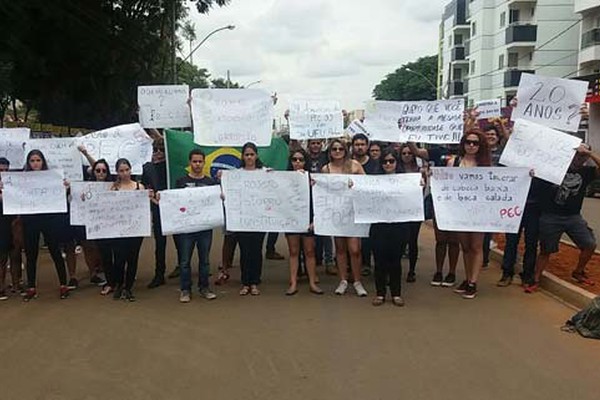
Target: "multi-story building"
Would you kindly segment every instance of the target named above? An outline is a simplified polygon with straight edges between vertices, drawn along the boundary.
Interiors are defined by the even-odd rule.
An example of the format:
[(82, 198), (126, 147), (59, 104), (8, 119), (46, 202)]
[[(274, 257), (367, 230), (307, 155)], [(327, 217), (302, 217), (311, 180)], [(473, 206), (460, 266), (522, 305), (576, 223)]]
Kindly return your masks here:
[[(521, 74), (525, 72), (550, 76), (563, 77), (576, 75), (578, 69), (579, 17), (574, 11), (574, 0), (452, 0), (445, 8), (440, 29), (440, 48), (438, 86), (438, 97), (465, 97), (469, 104), (481, 100), (501, 98), (506, 104), (516, 92)], [(595, 2), (599, 0), (586, 0)]]

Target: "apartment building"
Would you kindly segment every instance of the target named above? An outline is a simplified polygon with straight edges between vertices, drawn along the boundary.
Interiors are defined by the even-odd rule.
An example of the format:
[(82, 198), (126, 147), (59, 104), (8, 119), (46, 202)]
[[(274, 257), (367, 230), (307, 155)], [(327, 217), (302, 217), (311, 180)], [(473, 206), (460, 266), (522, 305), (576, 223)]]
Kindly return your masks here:
[[(576, 76), (578, 69), (578, 52), (580, 40), (579, 21), (581, 17), (574, 11), (574, 0), (453, 0), (445, 7), (440, 28), (440, 51), (438, 75), (438, 98), (465, 97), (470, 105), (476, 101), (495, 98), (501, 98), (505, 104), (515, 95), (522, 72), (561, 77)], [(598, 0), (579, 0), (590, 2), (598, 3)]]

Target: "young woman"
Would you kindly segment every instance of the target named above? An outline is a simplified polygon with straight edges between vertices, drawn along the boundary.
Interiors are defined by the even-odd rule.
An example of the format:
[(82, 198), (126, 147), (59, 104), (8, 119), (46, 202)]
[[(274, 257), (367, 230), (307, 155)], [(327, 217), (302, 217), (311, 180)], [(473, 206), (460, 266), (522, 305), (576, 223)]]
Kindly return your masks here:
[(375, 142), (375, 141), (370, 143), (369, 150), (369, 155), (370, 159), (377, 160), (379, 160), (381, 156), (382, 148), (382, 147), (380, 142)]
[[(65, 229), (64, 224), (64, 219), (62, 214), (36, 214), (32, 215), (22, 215), (25, 243), (27, 279), (28, 288), (24, 297), (24, 301), (29, 301), (37, 297), (36, 282), (37, 266), (37, 262), (39, 251), (40, 234), (42, 233), (47, 242), (49, 251), (52, 259), (55, 265), (60, 284), (59, 294), (61, 299), (66, 299), (69, 295), (69, 290), (67, 286), (67, 278), (65, 264), (59, 246), (57, 238), (61, 236), (61, 232)], [(25, 171), (38, 171), (47, 170), (48, 166), (45, 158), (42, 152), (38, 150), (31, 150), (26, 157)]]
[[(484, 233), (478, 232), (459, 232), (458, 235), (463, 253), (463, 259), (465, 267), (465, 279), (454, 292), (461, 294), (464, 299), (472, 299), (476, 297), (477, 293), (477, 281), (483, 261), (483, 243)], [(458, 156), (452, 157), (448, 162), (447, 166), (452, 167), (489, 167), (491, 164), (491, 157), (486, 137), (478, 130), (469, 130), (462, 138), (460, 142)]]
[[(408, 227), (408, 238), (407, 242), (403, 242), (402, 254), (405, 254), (405, 247), (408, 246), (409, 267), (409, 271), (407, 275), (406, 281), (412, 283), (416, 281), (416, 273), (415, 273), (418, 256), (418, 238), (422, 222), (418, 221), (405, 223)], [(416, 159), (410, 148), (407, 144), (403, 144), (399, 150), (400, 157), (397, 168), (397, 171), (401, 173), (420, 173), (421, 170), (416, 161)]]
[[(132, 290), (136, 277), (138, 265), (139, 252), (143, 241), (143, 237), (134, 237), (130, 238), (123, 238), (113, 239), (115, 257), (114, 261), (113, 276), (115, 288), (113, 296), (115, 300), (121, 299), (132, 302), (136, 300)], [(144, 185), (131, 179), (131, 164), (127, 159), (121, 158), (116, 163), (117, 179), (110, 190), (122, 191), (129, 190), (145, 190)]]
[[(362, 260), (361, 255), (361, 242), (360, 238), (352, 237), (334, 237), (340, 282), (334, 293), (342, 296), (346, 291), (348, 286), (347, 273), (347, 253), (350, 252), (350, 262), (352, 273), (354, 280), (354, 288), (358, 296), (363, 297), (367, 296), (368, 294), (361, 282), (361, 276), (360, 269)], [(351, 159), (349, 153), (347, 145), (339, 139), (335, 139), (331, 141), (328, 150), (328, 163), (322, 169), (322, 173), (343, 174), (365, 174), (364, 170), (359, 162)]]
[[(263, 239), (265, 235), (263, 232), (236, 232), (240, 250), (241, 280), (242, 286), (239, 293), (242, 297), (249, 294), (256, 296), (261, 294), (258, 286), (261, 282), (262, 266), (263, 261), (262, 254)], [(242, 147), (242, 156), (241, 169), (248, 171), (255, 171), (263, 168), (263, 165), (258, 156), (257, 146), (253, 143), (249, 142)]]
[[(375, 306), (379, 306), (384, 303), (387, 291), (387, 287), (389, 284), (393, 304), (397, 306), (404, 306), (404, 301), (401, 296), (401, 283), (402, 275), (401, 256), (407, 240), (409, 225), (405, 223), (377, 223), (371, 225), (370, 232), (370, 238), (372, 243), (375, 262), (375, 274), (376, 296), (371, 303)], [(380, 160), (380, 173), (387, 174), (396, 174), (399, 162), (396, 152), (391, 147), (387, 147), (382, 152)]]
[[(305, 233), (300, 234), (296, 233), (285, 233), (289, 248), (290, 285), (285, 295), (291, 296), (297, 294), (297, 280), (298, 274), (300, 249), (302, 248), (307, 273), (309, 278), (310, 292), (321, 296), (324, 292), (317, 286), (315, 245), (315, 238), (312, 229), (313, 218), (312, 199), (311, 193), (310, 206), (310, 225)], [(288, 170), (298, 171), (305, 174), (305, 166), (308, 159), (308, 153), (302, 149), (294, 150), (290, 155), (289, 160)]]

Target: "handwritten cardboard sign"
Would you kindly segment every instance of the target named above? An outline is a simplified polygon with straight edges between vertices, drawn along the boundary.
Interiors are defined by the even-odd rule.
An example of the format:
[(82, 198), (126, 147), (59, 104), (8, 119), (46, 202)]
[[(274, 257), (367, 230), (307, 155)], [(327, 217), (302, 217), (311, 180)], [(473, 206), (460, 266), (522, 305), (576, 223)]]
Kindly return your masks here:
[(217, 185), (215, 186), (210, 186), (160, 191), (160, 214), (162, 231), (163, 235), (190, 233), (213, 229), (224, 225), (224, 220), (223, 203), (221, 199), (221, 187)]
[(174, 128), (178, 127), (182, 128), (191, 126), (191, 116), (190, 109), (187, 103), (189, 96), (189, 85), (157, 85), (153, 86), (138, 86), (138, 95), (139, 117), (142, 128)]
[(584, 101), (588, 87), (588, 82), (584, 81), (548, 77), (525, 73), (521, 75), (517, 95), (518, 103), (511, 116), (511, 120), (524, 119), (553, 128), (571, 132), (577, 131), (581, 117), (579, 113), (580, 107)]
[(30, 128), (24, 128), (21, 127), (17, 128), (0, 128), (0, 140), (12, 140), (17, 141), (22, 143), (30, 138)]
[(535, 171), (535, 177), (557, 184), (561, 183), (582, 139), (527, 120), (516, 120), (510, 137), (503, 151), (499, 162), (503, 165), (515, 167), (526, 167)]
[(273, 117), (273, 101), (270, 94), (258, 89), (193, 89), (192, 94), (192, 113), (194, 129), (194, 140), (197, 144), (211, 146), (242, 146), (247, 142), (251, 142), (259, 146), (269, 146), (271, 142)]
[(111, 187), (113, 183), (109, 182), (84, 181), (80, 182), (71, 182), (70, 187), (71, 191), (70, 212), (70, 224), (74, 226), (81, 226), (85, 225), (87, 214), (87, 206), (98, 193), (108, 191)]
[(63, 182), (63, 172), (60, 170), (45, 170), (43, 171), (11, 172), (1, 172), (1, 178), (3, 185), (3, 211), (5, 215), (21, 215), (55, 213), (67, 213), (66, 189)]
[(31, 139), (26, 142), (25, 148), (27, 153), (32, 150), (38, 150), (42, 152), (50, 169), (58, 169), (63, 171), (67, 180), (72, 181), (83, 181), (83, 172), (81, 155), (77, 147), (77, 142), (75, 138), (51, 138), (49, 139)]
[(136, 237), (149, 237), (151, 234), (151, 225), (150, 202), (147, 190), (137, 190), (125, 191), (114, 191), (98, 192), (88, 203), (86, 207), (87, 215), (85, 219), (86, 233), (86, 237), (91, 240), (98, 239)]
[(12, 170), (13, 169), (22, 169), (25, 163), (25, 155), (24, 142), (18, 140), (4, 139), (0, 137), (0, 157), (3, 157), (9, 160), (10, 166), (8, 167)]
[(369, 133), (364, 125), (360, 120), (356, 119), (355, 118), (346, 128), (346, 132), (351, 136), (353, 136), (360, 133), (365, 135), (370, 138), (370, 133)]
[(454, 168), (432, 167), (431, 188), (437, 226), (442, 230), (474, 232), (503, 232), (516, 233), (519, 227), (531, 181), (528, 168), (483, 167), (469, 168)]
[(475, 106), (479, 113), (478, 119), (483, 120), (481, 119), (486, 119), (500, 117), (502, 116), (501, 109), (501, 99), (491, 99), (489, 100), (484, 100), (475, 102)]
[(290, 138), (300, 140), (319, 139), (335, 137), (339, 137), (343, 135), (343, 117), (340, 102), (336, 100), (304, 98), (299, 98), (291, 100), (289, 109), (290, 113), (289, 125), (290, 129)]

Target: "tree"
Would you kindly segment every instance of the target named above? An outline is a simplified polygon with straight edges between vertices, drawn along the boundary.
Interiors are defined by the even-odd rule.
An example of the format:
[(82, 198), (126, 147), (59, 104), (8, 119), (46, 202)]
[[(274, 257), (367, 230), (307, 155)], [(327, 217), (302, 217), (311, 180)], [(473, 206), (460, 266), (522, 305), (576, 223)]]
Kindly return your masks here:
[(437, 90), (435, 86), (437, 71), (437, 55), (432, 56), (422, 57), (416, 61), (408, 63), (386, 76), (380, 83), (375, 86), (372, 96), (377, 100), (403, 101), (410, 100), (435, 100), (437, 97)]
[(197, 40), (197, 36), (195, 30), (195, 25), (189, 21), (186, 21), (182, 29), (182, 35), (189, 43), (189, 53), (190, 63), (193, 64), (192, 51), (193, 41)]

